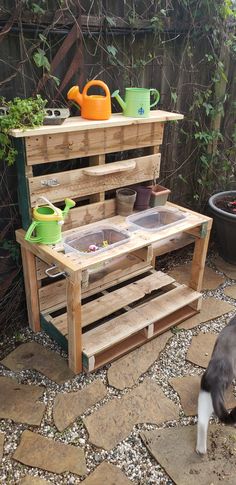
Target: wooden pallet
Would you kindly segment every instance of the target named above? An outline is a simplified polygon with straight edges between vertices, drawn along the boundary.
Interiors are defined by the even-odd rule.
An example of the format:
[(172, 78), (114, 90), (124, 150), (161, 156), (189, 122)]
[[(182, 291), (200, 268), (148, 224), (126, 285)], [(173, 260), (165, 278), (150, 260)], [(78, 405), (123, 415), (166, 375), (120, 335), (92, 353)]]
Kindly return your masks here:
[[(79, 256), (73, 253), (65, 253), (62, 245), (51, 245), (33, 244), (24, 240), (25, 232), (31, 222), (32, 208), (37, 204), (44, 203), (40, 196), (46, 197), (60, 207), (64, 206), (64, 198), (69, 197), (75, 200), (77, 206), (71, 209), (63, 227), (64, 238), (83, 226), (86, 230), (94, 229), (94, 225), (111, 223), (119, 229), (128, 229), (125, 218), (116, 214), (115, 189), (142, 183), (148, 184), (159, 175), (161, 158), (160, 149), (163, 139), (164, 122), (183, 119), (181, 114), (155, 110), (145, 119), (128, 118), (116, 113), (107, 121), (88, 121), (80, 117), (67, 119), (62, 125), (41, 127), (27, 130), (13, 130), (12, 134), (18, 154), (17, 161), (19, 200), (23, 229), (16, 231), (16, 237), (21, 247), (27, 302), (29, 324), (34, 332), (43, 328), (63, 346), (68, 349), (69, 366), (76, 374), (82, 370), (82, 362), (85, 369), (92, 370), (145, 342), (179, 322), (187, 318), (199, 310), (200, 294), (205, 261), (211, 226), (211, 218), (187, 210), (189, 216), (181, 220), (177, 226), (169, 226), (158, 232), (130, 231), (130, 240), (124, 244), (99, 254)], [(194, 242), (194, 248), (189, 286), (179, 285), (166, 275), (150, 272), (155, 266), (155, 258), (161, 255)], [(44, 271), (53, 266), (61, 276), (51, 280)], [(168, 207), (187, 212), (184, 208), (167, 203)]]
[[(102, 294), (94, 296), (92, 300), (82, 305), (82, 323), (83, 333), (82, 337), (83, 363), (84, 369), (90, 371), (122, 355), (168, 329), (199, 311), (200, 294), (184, 285), (178, 285), (173, 278), (159, 271), (150, 271), (119, 287), (115, 286)], [(44, 318), (66, 339), (68, 335), (67, 315), (66, 308), (62, 308), (60, 315), (55, 315), (55, 308), (43, 313)]]

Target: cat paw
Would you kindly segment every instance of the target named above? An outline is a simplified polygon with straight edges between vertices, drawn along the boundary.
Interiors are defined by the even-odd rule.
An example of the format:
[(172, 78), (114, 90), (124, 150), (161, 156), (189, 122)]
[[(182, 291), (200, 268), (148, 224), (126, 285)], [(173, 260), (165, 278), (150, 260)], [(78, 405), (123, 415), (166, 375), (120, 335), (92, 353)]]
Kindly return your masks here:
[(195, 450), (198, 455), (200, 456), (204, 456), (207, 452), (207, 450), (205, 449), (200, 449), (196, 448), (196, 450)]

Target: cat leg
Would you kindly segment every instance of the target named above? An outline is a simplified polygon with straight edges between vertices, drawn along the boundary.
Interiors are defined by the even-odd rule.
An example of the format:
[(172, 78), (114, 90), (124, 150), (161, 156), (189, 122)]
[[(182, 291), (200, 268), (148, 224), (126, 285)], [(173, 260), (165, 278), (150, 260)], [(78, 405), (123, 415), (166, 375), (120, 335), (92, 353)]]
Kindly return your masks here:
[(199, 394), (198, 401), (198, 412), (197, 435), (197, 439), (196, 452), (200, 454), (205, 454), (207, 451), (207, 433), (209, 420), (213, 412), (213, 408), (211, 394), (201, 389)]

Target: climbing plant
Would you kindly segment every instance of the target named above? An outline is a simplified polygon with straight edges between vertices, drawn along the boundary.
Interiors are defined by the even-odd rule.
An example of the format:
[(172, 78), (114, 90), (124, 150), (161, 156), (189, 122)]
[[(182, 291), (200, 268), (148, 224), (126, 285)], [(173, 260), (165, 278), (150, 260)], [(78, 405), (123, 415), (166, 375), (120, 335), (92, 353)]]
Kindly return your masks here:
[[(3, 53), (0, 62), (6, 73), (0, 82), (1, 89), (9, 94), (9, 83), (20, 83), (21, 98), (39, 94), (48, 99), (49, 104), (66, 105), (66, 91), (74, 83), (84, 84), (86, 80), (95, 77), (104, 79), (111, 88), (123, 88), (130, 85), (156, 87), (162, 92), (160, 108), (181, 111), (185, 117), (183, 122), (168, 128), (163, 151), (161, 178), (169, 184), (176, 199), (183, 193), (183, 202), (201, 210), (210, 194), (219, 187), (225, 188), (233, 180), (235, 173), (235, 83), (234, 79), (236, 46), (235, 25), (235, 0), (129, 0), (120, 2), (101, 0), (87, 1), (62, 0), (50, 1), (19, 0), (11, 4), (0, 0), (4, 5), (3, 14), (0, 20), (3, 26), (0, 41), (7, 43), (9, 36), (18, 34), (19, 50), (13, 67)], [(113, 109), (118, 109), (114, 102)]]
[[(93, 78), (102, 79), (107, 83), (111, 90), (119, 88), (122, 92), (126, 86), (139, 86), (157, 88), (161, 95), (159, 108), (183, 113), (184, 121), (166, 125), (162, 152), (161, 175), (159, 181), (171, 188), (173, 200), (199, 210), (205, 210), (206, 201), (215, 190), (228, 188), (236, 179), (236, 131), (235, 124), (236, 102), (236, 69), (235, 0), (126, 0), (122, 1), (106, 0), (0, 0), (0, 67), (1, 71), (0, 88), (2, 96), (1, 105), (11, 108), (9, 120), (0, 118), (0, 215), (0, 249), (6, 251), (12, 248), (8, 258), (19, 264), (19, 259), (12, 259), (14, 247), (14, 229), (20, 225), (16, 188), (17, 184), (15, 165), (11, 166), (16, 155), (8, 137), (10, 127), (26, 126), (26, 119), (20, 122), (15, 110), (22, 111), (26, 99), (40, 100), (37, 95), (48, 101), (48, 106), (67, 106), (66, 92), (74, 83), (83, 87), (86, 81)], [(0, 314), (7, 327), (12, 316), (11, 294), (18, 294), (21, 306), (22, 296), (22, 279), (15, 276), (11, 291), (7, 291), (7, 281), (4, 275), (2, 289), (5, 293)], [(34, 125), (40, 122), (44, 106), (39, 101), (40, 112), (30, 112), (30, 123)], [(27, 109), (31, 110), (34, 106), (29, 102)], [(119, 107), (114, 102), (113, 111)], [(19, 101), (11, 101), (17, 97)]]

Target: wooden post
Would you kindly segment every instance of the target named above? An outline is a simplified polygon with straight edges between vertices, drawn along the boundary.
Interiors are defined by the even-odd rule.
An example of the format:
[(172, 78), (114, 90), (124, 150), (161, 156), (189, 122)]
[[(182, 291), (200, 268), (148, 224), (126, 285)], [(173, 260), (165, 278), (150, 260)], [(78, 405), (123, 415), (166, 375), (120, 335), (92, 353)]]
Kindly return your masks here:
[(30, 169), (27, 168), (26, 164), (25, 141), (24, 139), (14, 139), (14, 147), (17, 151), (16, 160), (17, 169), (18, 185), (18, 195), (19, 207), (22, 220), (22, 226), (26, 231), (31, 221), (31, 214), (29, 194), (28, 181), (27, 177), (30, 173)]
[(38, 287), (36, 267), (36, 256), (21, 245), (21, 251), (23, 267), (24, 279), (26, 298), (27, 303), (28, 319), (30, 328), (35, 332), (40, 331), (40, 315), (39, 308)]
[(73, 279), (69, 278), (67, 280), (67, 308), (68, 330), (68, 346), (69, 362), (69, 366), (72, 371), (79, 374), (82, 370), (82, 338), (81, 315), (81, 272), (75, 273)]
[[(93, 166), (105, 164), (105, 155), (103, 154), (99, 155), (92, 156), (89, 158), (90, 166)], [(104, 192), (99, 192), (101, 193), (94, 194), (90, 196), (90, 203), (101, 202), (105, 200), (105, 196)]]
[(192, 288), (197, 291), (201, 291), (202, 287), (202, 282), (204, 273), (206, 256), (207, 254), (209, 240), (211, 227), (211, 220), (207, 224), (206, 234), (201, 238), (196, 238), (195, 242), (193, 258), (192, 260), (191, 275), (189, 285)]

